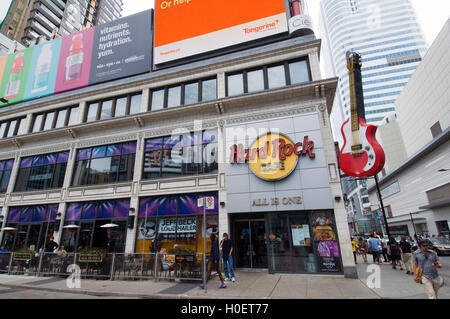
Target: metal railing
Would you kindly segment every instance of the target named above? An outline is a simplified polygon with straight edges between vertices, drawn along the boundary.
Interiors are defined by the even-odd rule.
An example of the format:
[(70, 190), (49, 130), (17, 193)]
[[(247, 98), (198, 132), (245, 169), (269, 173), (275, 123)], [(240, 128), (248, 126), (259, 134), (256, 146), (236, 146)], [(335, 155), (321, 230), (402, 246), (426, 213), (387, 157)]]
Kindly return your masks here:
[(203, 259), (203, 254), (187, 255), (177, 255), (154, 253), (117, 253), (97, 255), (78, 253), (67, 253), (60, 255), (56, 253), (26, 254), (21, 254), (9, 252), (0, 254), (0, 274), (18, 275), (47, 276), (62, 276), (66, 277), (73, 274), (74, 269), (79, 269), (78, 273), (82, 279), (121, 280), (151, 280), (158, 281), (162, 280), (187, 281), (202, 281), (204, 272)]

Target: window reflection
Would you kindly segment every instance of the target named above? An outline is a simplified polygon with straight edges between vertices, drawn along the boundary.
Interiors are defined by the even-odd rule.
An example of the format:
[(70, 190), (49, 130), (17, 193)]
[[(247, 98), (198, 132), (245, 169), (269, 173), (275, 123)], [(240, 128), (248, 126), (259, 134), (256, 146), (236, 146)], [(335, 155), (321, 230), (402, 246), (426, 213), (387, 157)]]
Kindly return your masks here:
[(286, 86), (286, 81), (284, 65), (279, 65), (281, 66), (277, 66), (271, 67), (267, 69), (268, 75), (268, 77), (269, 89), (278, 88), (285, 86)]
[(199, 99), (198, 92), (198, 83), (193, 83), (189, 84), (186, 84), (185, 87), (185, 105), (197, 103)]
[(112, 104), (112, 100), (107, 100), (109, 101), (103, 101), (102, 103), (102, 107), (100, 116), (100, 120), (108, 119), (111, 118)]
[(289, 67), (291, 82), (292, 85), (307, 82), (311, 81), (310, 80), (307, 63), (306, 61), (297, 61), (299, 62), (294, 62), (289, 64)]
[(248, 85), (248, 93), (250, 93), (264, 90), (264, 78), (263, 69), (259, 70), (251, 71), (247, 73)]
[(163, 89), (161, 90), (153, 91), (152, 94), (152, 101), (151, 110), (154, 111), (163, 109), (164, 105), (164, 98), (165, 90)]
[(94, 103), (89, 105), (87, 120), (86, 122), (91, 122), (96, 120), (97, 119), (98, 103)]
[(119, 117), (124, 116), (126, 115), (127, 99), (127, 97), (123, 97), (116, 100), (116, 106), (115, 113), (115, 117)]
[(244, 93), (244, 88), (243, 75), (241, 72), (240, 74), (230, 75), (228, 77), (228, 83), (227, 81), (228, 87), (228, 95), (231, 96), (239, 95)]
[(136, 95), (131, 96), (130, 106), (130, 110), (129, 114), (131, 115), (140, 113), (141, 111), (141, 107), (142, 95), (140, 94)]
[(208, 101), (213, 100), (217, 98), (217, 83), (216, 79), (210, 79), (212, 80), (208, 80), (202, 81), (202, 101)]
[(181, 86), (177, 86), (168, 89), (168, 103), (167, 105), (169, 108), (172, 107), (180, 106), (181, 104)]

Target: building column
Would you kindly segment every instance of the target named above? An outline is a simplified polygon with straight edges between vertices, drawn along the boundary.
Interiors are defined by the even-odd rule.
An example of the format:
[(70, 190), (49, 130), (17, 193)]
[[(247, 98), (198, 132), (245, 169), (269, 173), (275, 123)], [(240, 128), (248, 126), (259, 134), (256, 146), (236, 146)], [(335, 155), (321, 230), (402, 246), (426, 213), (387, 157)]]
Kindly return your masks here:
[[(223, 126), (218, 126), (218, 173), (219, 171), (218, 178), (219, 190), (218, 194), (219, 222), (219, 239), (224, 232), (230, 234), (230, 228), (227, 210), (227, 203), (226, 182), (225, 178), (226, 174), (226, 160), (225, 162), (226, 153), (225, 146), (226, 148), (225, 129)], [(224, 202), (225, 206), (220, 205), (220, 202)]]
[(142, 93), (141, 106), (141, 112), (143, 113), (148, 112), (148, 107), (149, 107), (148, 103), (149, 101), (150, 89), (149, 88), (145, 88)]
[(70, 188), (71, 184), (72, 175), (76, 160), (76, 147), (74, 143), (71, 147), (65, 175), (62, 189), (61, 190), (61, 199), (59, 204), (58, 213), (61, 213), (60, 220), (60, 225), (59, 230), (54, 232), (54, 238), (56, 243), (60, 244), (61, 242), (63, 230), (66, 215), (67, 207), (66, 199), (68, 198), (68, 189)]
[(144, 163), (145, 144), (145, 140), (142, 134), (139, 134), (137, 141), (137, 146), (136, 151), (134, 172), (132, 188), (132, 196), (130, 200), (130, 210), (134, 209), (135, 218), (134, 227), (131, 229), (127, 227), (127, 236), (125, 248), (125, 253), (134, 253), (135, 251), (136, 242), (137, 234), (139, 210), (139, 202), (140, 180), (141, 180)]
[(226, 77), (224, 72), (222, 72), (217, 75), (217, 94), (218, 94), (217, 98), (220, 99), (225, 98), (226, 96)]

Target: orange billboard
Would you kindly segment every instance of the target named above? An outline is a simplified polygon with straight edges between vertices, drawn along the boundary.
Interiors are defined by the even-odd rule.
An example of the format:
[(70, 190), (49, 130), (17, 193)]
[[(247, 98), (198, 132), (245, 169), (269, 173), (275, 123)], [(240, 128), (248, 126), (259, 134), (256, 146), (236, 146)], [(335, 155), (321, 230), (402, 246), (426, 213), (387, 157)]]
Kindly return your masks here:
[(285, 4), (284, 0), (155, 0), (155, 65), (186, 57), (254, 40), (288, 31)]

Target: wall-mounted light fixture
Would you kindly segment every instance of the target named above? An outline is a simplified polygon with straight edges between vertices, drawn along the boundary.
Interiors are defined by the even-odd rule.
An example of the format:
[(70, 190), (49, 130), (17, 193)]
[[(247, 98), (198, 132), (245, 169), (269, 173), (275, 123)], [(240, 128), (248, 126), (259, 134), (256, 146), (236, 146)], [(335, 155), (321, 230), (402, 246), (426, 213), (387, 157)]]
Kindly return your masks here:
[(135, 208), (130, 208), (129, 213), (129, 215), (127, 225), (129, 229), (133, 229), (135, 225), (136, 213)]
[(57, 215), (54, 227), (54, 231), (59, 231), (60, 225), (61, 225), (61, 221), (62, 213), (60, 212), (58, 212)]

